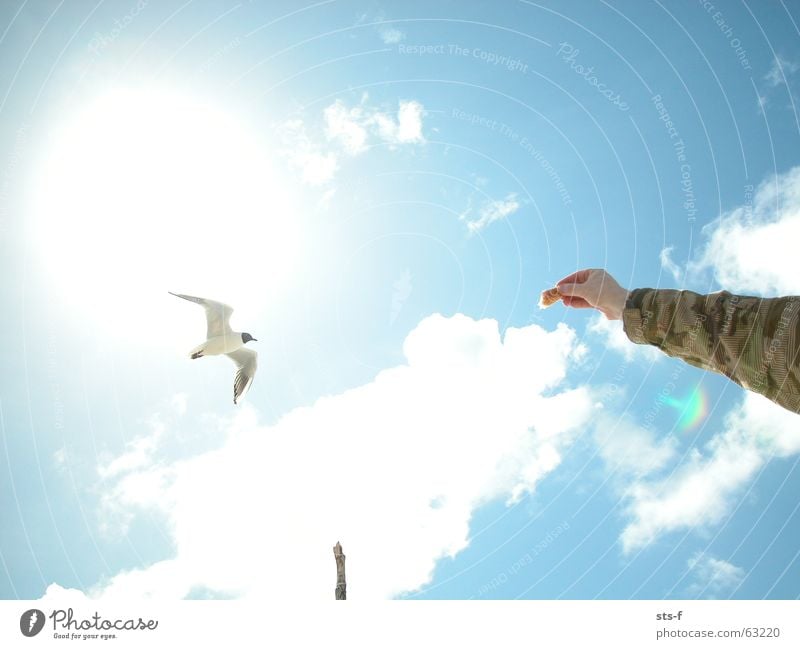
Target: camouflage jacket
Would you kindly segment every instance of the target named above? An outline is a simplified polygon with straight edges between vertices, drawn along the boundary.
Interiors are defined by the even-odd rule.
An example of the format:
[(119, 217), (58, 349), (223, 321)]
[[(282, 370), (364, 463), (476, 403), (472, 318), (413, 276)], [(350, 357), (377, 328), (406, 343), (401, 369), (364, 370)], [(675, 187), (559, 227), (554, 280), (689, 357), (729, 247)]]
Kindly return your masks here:
[(764, 395), (790, 411), (800, 413), (800, 296), (765, 298), (733, 295), (725, 291), (704, 295), (684, 290), (639, 288), (630, 292), (623, 313), (623, 324), (626, 335), (635, 343), (655, 345), (668, 355), (677, 357), (695, 366), (720, 373), (745, 388)]

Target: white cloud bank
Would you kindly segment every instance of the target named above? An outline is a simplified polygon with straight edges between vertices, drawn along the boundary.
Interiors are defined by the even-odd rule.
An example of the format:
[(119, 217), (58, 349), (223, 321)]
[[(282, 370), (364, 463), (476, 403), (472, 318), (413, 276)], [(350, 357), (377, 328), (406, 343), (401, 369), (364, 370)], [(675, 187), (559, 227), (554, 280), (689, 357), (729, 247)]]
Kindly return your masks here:
[(434, 315), (423, 320), (404, 340), (405, 364), (380, 372), (371, 383), (292, 411), (273, 426), (259, 425), (255, 411), (245, 407), (229, 425), (223, 447), (170, 464), (160, 462), (147, 441), (131, 445), (126, 459), (106, 465), (104, 476), (118, 478), (112, 497), (122, 511), (147, 507), (165, 512), (176, 551), (174, 557), (143, 569), (118, 574), (89, 592), (91, 596), (180, 598), (198, 589), (227, 595), (331, 600), (336, 576), (331, 547), (340, 540), (347, 555), (348, 593), (353, 599), (383, 598), (420, 588), (431, 579), (437, 559), (456, 554), (468, 545), (470, 516), (478, 506), (498, 498), (511, 502), (534, 490), (539, 481), (559, 465), (564, 450), (592, 417), (591, 397), (587, 388), (567, 389), (561, 385), (578, 343), (575, 332), (563, 324), (549, 332), (536, 325), (508, 329), (501, 338), (496, 321)]
[(687, 459), (669, 476), (657, 479), (634, 482), (627, 490), (627, 513), (631, 519), (621, 535), (623, 550), (627, 553), (647, 545), (663, 534), (680, 530), (705, 528), (719, 523), (732, 511), (742, 490), (772, 457), (786, 457), (800, 452), (800, 417), (784, 409), (761, 396), (747, 392), (741, 405), (732, 410), (725, 419), (725, 430), (712, 438), (703, 452), (694, 448)]
[(732, 292), (751, 293), (759, 295), (800, 294), (800, 277), (796, 264), (796, 246), (800, 238), (800, 167), (794, 167), (788, 171), (763, 181), (755, 190), (752, 205), (743, 204), (702, 229), (708, 240), (698, 260), (690, 266), (690, 271), (711, 270), (721, 286)]
[[(690, 280), (698, 283), (704, 272), (710, 271), (720, 286), (726, 290), (736, 293), (770, 296), (778, 294), (800, 294), (800, 273), (796, 272), (793, 255), (795, 242), (800, 241), (800, 165), (782, 174), (773, 175), (760, 183), (754, 190), (751, 198), (704, 227), (702, 231), (705, 241), (697, 258), (689, 263), (687, 269)], [(673, 245), (660, 251), (660, 266), (678, 282), (683, 277), (684, 269), (672, 259)]]

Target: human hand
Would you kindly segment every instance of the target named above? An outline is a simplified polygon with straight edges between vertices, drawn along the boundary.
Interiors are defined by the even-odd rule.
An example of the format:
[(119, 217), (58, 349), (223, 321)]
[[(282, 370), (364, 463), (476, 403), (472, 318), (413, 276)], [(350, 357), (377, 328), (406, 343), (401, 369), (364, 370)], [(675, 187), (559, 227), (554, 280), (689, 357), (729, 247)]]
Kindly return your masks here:
[(622, 314), (628, 294), (628, 290), (620, 286), (612, 276), (603, 269), (584, 269), (571, 274), (560, 280), (556, 285), (563, 296), (562, 300), (566, 306), (577, 308), (595, 308), (602, 312), (608, 320), (618, 320), (622, 318)]

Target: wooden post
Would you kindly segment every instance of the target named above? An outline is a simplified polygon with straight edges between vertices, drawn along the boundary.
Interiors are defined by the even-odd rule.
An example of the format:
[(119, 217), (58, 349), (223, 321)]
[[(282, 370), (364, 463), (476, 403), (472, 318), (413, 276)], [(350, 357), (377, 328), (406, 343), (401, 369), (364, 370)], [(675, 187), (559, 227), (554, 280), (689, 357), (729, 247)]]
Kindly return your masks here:
[(333, 549), (337, 568), (337, 580), (335, 592), (335, 596), (336, 600), (346, 600), (346, 588), (345, 565), (345, 555), (343, 554), (342, 547), (338, 541), (337, 542)]

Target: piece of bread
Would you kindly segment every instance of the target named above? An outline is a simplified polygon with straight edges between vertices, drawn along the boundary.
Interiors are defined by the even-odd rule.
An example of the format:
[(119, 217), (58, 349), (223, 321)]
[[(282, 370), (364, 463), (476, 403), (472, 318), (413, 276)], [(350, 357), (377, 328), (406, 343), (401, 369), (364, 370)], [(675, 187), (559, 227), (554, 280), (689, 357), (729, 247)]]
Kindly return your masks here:
[(541, 292), (539, 303), (539, 307), (543, 309), (551, 306), (560, 300), (562, 296), (560, 292), (557, 287), (554, 287)]

